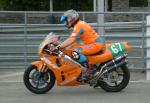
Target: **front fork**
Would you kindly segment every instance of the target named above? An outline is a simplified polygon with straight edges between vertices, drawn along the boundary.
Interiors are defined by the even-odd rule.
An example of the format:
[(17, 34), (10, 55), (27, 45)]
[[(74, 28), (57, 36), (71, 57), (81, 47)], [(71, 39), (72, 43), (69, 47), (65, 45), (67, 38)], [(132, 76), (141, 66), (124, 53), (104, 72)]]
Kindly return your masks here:
[(39, 78), (43, 76), (42, 75), (46, 72), (47, 68), (46, 64), (41, 61), (36, 61), (31, 63), (33, 64), (31, 65), (35, 65), (37, 67), (39, 75)]
[(43, 76), (47, 69), (46, 67), (46, 63), (45, 65), (44, 63), (39, 71), (39, 78), (41, 78)]

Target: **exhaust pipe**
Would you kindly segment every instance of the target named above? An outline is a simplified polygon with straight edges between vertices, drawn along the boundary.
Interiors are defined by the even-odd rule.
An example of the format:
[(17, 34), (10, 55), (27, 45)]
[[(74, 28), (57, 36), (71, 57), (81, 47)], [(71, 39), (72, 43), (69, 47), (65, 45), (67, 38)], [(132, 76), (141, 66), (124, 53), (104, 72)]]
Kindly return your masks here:
[(119, 56), (119, 57), (109, 62), (104, 65), (104, 68), (108, 68), (106, 70), (110, 71), (111, 70), (114, 68), (116, 68), (125, 63), (126, 63), (125, 59), (127, 55), (127, 54), (122, 55), (124, 56)]
[[(118, 67), (127, 63), (128, 62), (124, 59), (127, 57), (127, 54), (123, 54), (125, 55), (120, 56), (117, 58), (107, 63), (103, 66), (102, 67), (100, 71), (100, 72), (97, 73), (95, 78), (93, 79), (96, 80), (97, 80), (106, 73), (109, 72), (114, 69)], [(104, 69), (105, 69), (105, 70), (104, 71)]]
[(118, 64), (124, 60), (127, 56), (127, 54), (123, 54), (125, 55), (120, 56), (117, 58), (109, 62), (104, 65), (106, 67), (110, 67), (114, 66), (114, 67), (118, 65), (116, 64)]
[(114, 65), (110, 67), (106, 67), (105, 71), (102, 72), (102, 75), (106, 73), (107, 72), (112, 72), (110, 71), (118, 67), (127, 63), (128, 62), (124, 60), (119, 63), (118, 64), (114, 64)]

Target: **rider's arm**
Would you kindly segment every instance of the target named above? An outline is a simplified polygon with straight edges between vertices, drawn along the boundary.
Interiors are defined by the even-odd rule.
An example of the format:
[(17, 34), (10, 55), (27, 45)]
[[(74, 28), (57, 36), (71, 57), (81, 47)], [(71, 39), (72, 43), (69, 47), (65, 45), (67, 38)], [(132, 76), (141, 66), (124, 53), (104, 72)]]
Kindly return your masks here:
[(74, 43), (75, 41), (76, 43), (77, 35), (76, 33), (72, 33), (72, 35), (63, 42), (60, 46), (62, 48), (67, 47)]
[(81, 25), (77, 25), (79, 26), (74, 27), (73, 31), (69, 38), (68, 38), (59, 46), (62, 48), (67, 47), (71, 45), (78, 40), (79, 36), (84, 33), (83, 27)]

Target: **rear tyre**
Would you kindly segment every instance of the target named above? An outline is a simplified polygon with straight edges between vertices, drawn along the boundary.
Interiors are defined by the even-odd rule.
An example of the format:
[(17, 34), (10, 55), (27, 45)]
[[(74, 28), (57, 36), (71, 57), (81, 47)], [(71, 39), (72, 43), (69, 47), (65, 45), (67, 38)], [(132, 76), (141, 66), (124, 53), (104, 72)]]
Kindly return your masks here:
[(55, 83), (55, 77), (54, 73), (50, 70), (48, 70), (45, 72), (40, 76), (40, 72), (39, 74), (37, 67), (33, 65), (30, 66), (25, 70), (23, 78), (24, 83), (28, 90), (34, 93), (38, 94), (42, 94), (47, 92), (52, 89)]
[[(123, 65), (119, 67), (118, 68), (111, 72), (107, 75), (106, 74), (107, 80), (109, 78), (109, 74), (113, 72), (116, 73), (118, 73), (117, 75), (118, 75), (118, 78), (117, 77), (116, 80), (111, 80), (108, 82), (109, 81), (105, 81), (104, 77), (103, 80), (104, 81), (99, 81), (98, 83), (101, 88), (108, 92), (118, 92), (122, 90), (128, 85), (130, 78), (130, 73), (127, 66), (125, 65)], [(119, 75), (123, 76), (121, 77), (123, 78), (117, 81), (117, 79), (119, 78)], [(119, 70), (123, 72), (119, 74), (119, 73), (117, 70), (119, 69)], [(111, 84), (115, 83), (114, 84), (114, 85)]]

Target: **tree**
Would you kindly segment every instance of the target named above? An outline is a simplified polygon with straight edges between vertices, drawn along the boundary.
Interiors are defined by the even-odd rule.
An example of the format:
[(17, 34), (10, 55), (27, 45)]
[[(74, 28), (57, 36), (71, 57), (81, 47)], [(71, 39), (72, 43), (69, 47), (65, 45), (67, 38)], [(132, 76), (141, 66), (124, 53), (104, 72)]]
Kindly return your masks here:
[(10, 10), (14, 11), (12, 10), (17, 11), (15, 10), (20, 11), (40, 11), (38, 10), (48, 11), (49, 9), (49, 0), (0, 0), (0, 9), (3, 10)]

